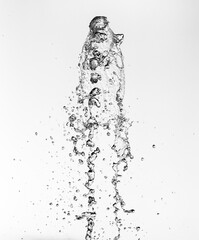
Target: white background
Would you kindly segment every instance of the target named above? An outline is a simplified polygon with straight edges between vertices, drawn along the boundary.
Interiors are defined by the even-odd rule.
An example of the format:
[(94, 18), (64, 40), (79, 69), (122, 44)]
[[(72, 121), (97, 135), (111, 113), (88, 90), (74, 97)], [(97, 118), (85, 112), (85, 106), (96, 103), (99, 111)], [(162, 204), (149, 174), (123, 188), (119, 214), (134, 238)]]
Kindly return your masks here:
[[(128, 202), (133, 203), (137, 212), (137, 221), (143, 231), (140, 239), (155, 240), (164, 240), (185, 239), (199, 240), (199, 232), (198, 226), (199, 218), (199, 189), (198, 185), (199, 181), (199, 114), (198, 110), (199, 98), (199, 15), (199, 1), (189, 0), (116, 1), (108, 0), (95, 1), (41, 0), (0, 0), (0, 7), (0, 239), (5, 240), (25, 238), (30, 240), (55, 239), (63, 239), (64, 235), (56, 233), (59, 226), (52, 225), (44, 231), (44, 217), (46, 213), (43, 206), (48, 201), (42, 187), (48, 180), (51, 168), (56, 170), (57, 164), (46, 164), (46, 152), (53, 151), (52, 144), (46, 145), (44, 136), (56, 135), (58, 150), (62, 143), (63, 139), (60, 125), (66, 120), (61, 107), (67, 102), (67, 98), (75, 88), (78, 83), (78, 57), (89, 29), (88, 24), (93, 17), (100, 15), (107, 17), (114, 32), (123, 33), (125, 37), (122, 47), (125, 63), (126, 84), (125, 105), (131, 118), (134, 122), (130, 130), (130, 140), (135, 158), (130, 170), (134, 181), (128, 184)], [(68, 239), (82, 239), (81, 230), (68, 233)], [(35, 208), (29, 206), (30, 201), (35, 201)], [(41, 228), (45, 233), (41, 234), (35, 229)], [(38, 130), (38, 137), (34, 134)], [(139, 160), (144, 156), (144, 161)], [(152, 148), (153, 143), (156, 147)]]

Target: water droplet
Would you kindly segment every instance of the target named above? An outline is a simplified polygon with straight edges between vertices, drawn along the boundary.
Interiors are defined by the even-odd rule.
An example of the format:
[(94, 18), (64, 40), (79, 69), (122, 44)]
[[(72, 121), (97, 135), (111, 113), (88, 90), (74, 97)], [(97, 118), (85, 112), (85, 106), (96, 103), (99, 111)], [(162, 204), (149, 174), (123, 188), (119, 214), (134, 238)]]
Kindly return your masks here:
[(74, 122), (76, 119), (76, 117), (73, 113), (69, 118), (70, 123), (71, 122)]
[(138, 227), (137, 225), (136, 230), (139, 231), (140, 229), (139, 225)]

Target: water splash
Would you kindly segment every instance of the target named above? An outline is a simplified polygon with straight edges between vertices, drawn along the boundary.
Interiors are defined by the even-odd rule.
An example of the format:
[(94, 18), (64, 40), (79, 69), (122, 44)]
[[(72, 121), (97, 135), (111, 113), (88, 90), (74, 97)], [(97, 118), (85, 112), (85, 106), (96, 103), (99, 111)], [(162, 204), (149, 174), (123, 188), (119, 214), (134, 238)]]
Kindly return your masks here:
[[(114, 172), (112, 179), (112, 183), (114, 190), (114, 197), (113, 208), (115, 223), (117, 230), (117, 234), (113, 239), (117, 240), (120, 238), (122, 224), (119, 215), (119, 209), (127, 213), (132, 213), (135, 209), (125, 209), (125, 202), (119, 192), (118, 185), (122, 176), (122, 172), (128, 170), (128, 160), (133, 159), (128, 138), (128, 130), (131, 124), (129, 120), (125, 116), (123, 105), (123, 101), (125, 89), (125, 81), (123, 57), (120, 47), (124, 37), (124, 34), (115, 34), (110, 28), (106, 17), (96, 17), (91, 21), (89, 26), (90, 30), (82, 49), (78, 66), (80, 73), (79, 84), (76, 89), (77, 101), (74, 106), (66, 108), (69, 117), (68, 126), (75, 132), (71, 138), (73, 145), (73, 153), (80, 158), (78, 163), (82, 164), (87, 163), (87, 171), (86, 173), (88, 178), (84, 185), (88, 191), (84, 196), (87, 198), (87, 211), (75, 216), (78, 220), (86, 218), (87, 222), (87, 230), (85, 240), (93, 240), (93, 230), (95, 225), (96, 213), (95, 207), (97, 204), (94, 185), (95, 179), (95, 162), (100, 152), (99, 146), (96, 146), (95, 137), (100, 129), (105, 129), (110, 131), (106, 134), (109, 136), (111, 130), (114, 135), (114, 142), (111, 148), (116, 153), (116, 159), (112, 164), (112, 168)], [(121, 173), (120, 165), (124, 165)]]

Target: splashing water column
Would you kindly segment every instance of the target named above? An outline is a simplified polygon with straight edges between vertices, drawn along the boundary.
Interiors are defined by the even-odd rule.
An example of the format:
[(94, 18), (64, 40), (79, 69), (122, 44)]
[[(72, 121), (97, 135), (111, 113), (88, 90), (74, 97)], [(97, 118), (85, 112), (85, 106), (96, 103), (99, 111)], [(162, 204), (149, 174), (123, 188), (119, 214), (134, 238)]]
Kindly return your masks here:
[(114, 201), (112, 205), (115, 218), (115, 225), (117, 229), (117, 234), (113, 240), (119, 240), (121, 232), (121, 220), (119, 217), (119, 210), (129, 213), (134, 212), (134, 209), (127, 210), (125, 207), (125, 202), (119, 192), (118, 185), (122, 176), (119, 172), (119, 166), (122, 162), (124, 165), (123, 171), (128, 170), (128, 159), (133, 159), (128, 138), (129, 121), (125, 116), (123, 108), (123, 101), (125, 89), (125, 82), (123, 56), (120, 47), (124, 37), (124, 34), (116, 34), (110, 29), (108, 19), (103, 16), (98, 16), (93, 18), (89, 25), (90, 30), (88, 34), (80, 55), (79, 68), (80, 73), (79, 84), (76, 89), (77, 101), (77, 109), (76, 113), (71, 114), (69, 118), (70, 126), (74, 131), (76, 135), (73, 137), (74, 151), (76, 155), (82, 155), (77, 146), (79, 141), (82, 140), (87, 152), (86, 162), (87, 166), (87, 180), (84, 185), (88, 191), (85, 195), (88, 200), (88, 210), (76, 218), (81, 219), (86, 218), (87, 222), (87, 230), (85, 240), (93, 240), (93, 231), (95, 224), (96, 214), (95, 207), (97, 203), (95, 196), (95, 189), (93, 188), (95, 180), (95, 162), (101, 150), (96, 145), (94, 139), (99, 129), (103, 129), (106, 126), (110, 126), (114, 135), (114, 142), (111, 149), (115, 152), (116, 161), (112, 163), (113, 174), (112, 183), (115, 193), (113, 199)]

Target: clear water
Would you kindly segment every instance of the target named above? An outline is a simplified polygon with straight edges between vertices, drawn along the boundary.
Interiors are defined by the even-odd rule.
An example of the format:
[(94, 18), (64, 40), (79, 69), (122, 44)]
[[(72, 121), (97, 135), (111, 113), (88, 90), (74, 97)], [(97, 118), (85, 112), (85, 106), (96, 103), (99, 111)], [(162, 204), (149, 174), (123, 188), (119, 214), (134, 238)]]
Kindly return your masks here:
[[(72, 134), (71, 139), (73, 146), (73, 151), (72, 155), (76, 156), (80, 165), (85, 165), (87, 168), (86, 174), (88, 178), (84, 184), (86, 193), (84, 195), (87, 199), (87, 209), (83, 212), (76, 216), (76, 220), (86, 219), (87, 223), (86, 228), (85, 240), (99, 239), (103, 239), (103, 235), (98, 234), (94, 231), (97, 214), (96, 210), (98, 203), (96, 196), (95, 181), (97, 169), (96, 168), (96, 163), (100, 153), (105, 152), (97, 144), (96, 137), (100, 131), (106, 131), (108, 137), (113, 136), (113, 141), (110, 147), (114, 160), (110, 159), (112, 166), (113, 173), (110, 180), (113, 189), (112, 210), (114, 214), (114, 224), (117, 230), (114, 240), (120, 239), (122, 223), (120, 216), (120, 210), (126, 213), (133, 213), (135, 209), (125, 209), (125, 202), (120, 193), (118, 186), (123, 174), (128, 168), (128, 163), (133, 158), (128, 137), (128, 131), (131, 124), (129, 120), (125, 116), (123, 104), (123, 100), (125, 91), (125, 81), (123, 57), (120, 47), (123, 40), (123, 34), (115, 34), (111, 29), (105, 17), (95, 17), (90, 24), (90, 30), (82, 49), (79, 62), (79, 84), (76, 89), (74, 99), (76, 99), (75, 105), (68, 104), (65, 108), (68, 115), (68, 126)], [(120, 169), (122, 165), (122, 172)]]

